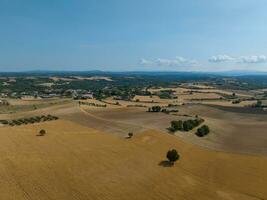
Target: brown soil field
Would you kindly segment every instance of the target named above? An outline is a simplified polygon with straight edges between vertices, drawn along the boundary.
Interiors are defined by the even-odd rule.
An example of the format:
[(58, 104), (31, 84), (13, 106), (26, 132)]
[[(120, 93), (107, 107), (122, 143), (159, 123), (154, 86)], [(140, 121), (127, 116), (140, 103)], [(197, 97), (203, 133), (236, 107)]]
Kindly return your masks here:
[(237, 93), (236, 94), (236, 96), (243, 97), (253, 97), (253, 95), (254, 95), (252, 91), (248, 92), (242, 91), (232, 91), (219, 89), (213, 88), (205, 88), (201, 87), (198, 89), (192, 89), (181, 86), (182, 87), (172, 88), (163, 88), (153, 89), (149, 89), (147, 90), (153, 93), (154, 93), (158, 92), (162, 90), (171, 90), (175, 91), (176, 95), (185, 95), (189, 93), (191, 91), (197, 91), (200, 95), (201, 93), (204, 95), (208, 94), (215, 95), (232, 95), (233, 92)]
[(135, 98), (134, 96), (133, 101), (137, 101), (138, 100), (142, 102), (161, 102), (161, 99), (157, 96), (152, 95), (154, 96), (147, 96), (135, 95)]
[[(248, 200), (267, 199), (267, 158), (262, 156), (251, 156), (211, 151), (179, 140), (174, 136), (155, 131), (149, 130), (130, 139), (120, 138), (63, 120), (19, 127), (11, 127), (0, 128), (0, 174), (1, 178), (0, 199), (7, 200), (86, 200), (90, 199), (103, 200), (115, 200), (119, 199), (126, 200), (168, 199), (195, 200), (233, 200), (237, 199)], [(172, 148), (177, 149), (181, 157), (172, 168), (164, 165), (166, 151)], [(47, 134), (41, 137), (36, 135), (40, 129), (45, 129)]]
[(196, 129), (189, 132), (177, 132), (176, 135), (185, 141), (207, 148), (218, 151), (250, 154), (267, 155), (267, 149), (266, 145), (267, 141), (267, 123), (266, 125), (267, 116), (266, 112), (256, 112), (248, 111), (247, 108), (236, 107), (222, 107), (199, 105), (187, 105), (178, 107), (179, 112), (171, 114), (157, 113), (152, 113), (146, 112), (147, 108), (130, 107), (109, 105), (105, 108), (101, 108), (92, 106), (78, 106), (78, 102), (69, 102), (71, 103), (58, 104), (30, 111), (10, 114), (1, 114), (0, 119), (15, 119), (34, 116), (51, 114), (60, 118), (72, 121), (81, 125), (101, 131), (114, 134), (120, 137), (122, 137), (129, 132), (133, 132), (137, 134), (146, 130), (154, 129), (168, 134), (167, 128), (169, 127), (172, 120), (184, 120), (189, 118), (183, 115), (193, 116), (197, 115), (205, 119), (205, 123), (210, 127), (211, 133), (203, 138), (199, 138), (194, 134)]
[[(110, 132), (114, 133), (112, 128), (116, 127), (117, 124), (123, 125), (127, 125), (128, 129), (122, 128), (116, 132), (115, 133), (120, 133), (124, 135), (125, 134), (130, 131), (138, 132), (142, 132), (144, 130), (151, 129), (155, 129), (160, 130), (166, 132), (166, 130), (170, 125), (170, 121), (177, 119), (187, 119), (187, 117), (181, 116), (178, 117), (173, 115), (169, 115), (162, 113), (152, 113), (146, 112), (148, 108), (124, 108), (126, 107), (118, 108), (95, 109), (91, 109), (86, 107), (81, 107), (86, 115), (83, 119), (90, 123), (89, 127), (93, 126), (93, 127), (102, 131)], [(103, 129), (100, 124), (105, 125), (103, 124), (108, 123), (108, 125), (114, 124), (111, 129)], [(80, 123), (82, 122), (75, 120), (74, 116), (67, 119)], [(101, 123), (96, 123), (96, 120), (101, 120)], [(92, 124), (88, 121), (95, 122)]]
[(241, 102), (237, 104), (233, 104), (232, 101), (220, 101), (222, 100), (210, 101), (212, 100), (207, 101), (203, 100), (205, 101), (201, 101), (201, 104), (216, 105), (230, 107), (242, 107), (249, 106), (256, 103), (258, 101), (254, 100), (256, 101), (241, 101)]
[(48, 99), (7, 99), (8, 102), (12, 105), (32, 105), (47, 104), (52, 103), (50, 104), (61, 103), (66, 101), (70, 101), (70, 99), (66, 98), (50, 98)]
[(185, 139), (187, 141), (206, 147), (216, 150), (231, 152), (245, 153), (252, 154), (260, 154), (267, 155), (267, 149), (266, 145), (267, 141), (267, 126), (266, 122), (267, 118), (267, 113), (262, 112), (258, 113), (250, 111), (247, 112), (247, 108), (236, 108), (231, 109), (231, 107), (219, 107), (199, 105), (193, 105), (191, 106), (185, 106), (180, 108), (180, 112), (183, 113), (184, 112), (191, 115), (195, 115), (196, 114), (205, 119), (205, 123), (210, 127), (212, 133), (203, 138), (200, 139), (193, 134), (193, 132), (189, 134), (183, 133), (177, 133), (178, 136)]
[(181, 100), (184, 101), (192, 100), (205, 99), (218, 99), (222, 97), (222, 96), (215, 93), (199, 93), (193, 92), (193, 94), (184, 94), (178, 95), (178, 98), (181, 102)]
[[(157, 97), (153, 96), (153, 98), (151, 98), (151, 100), (149, 96), (145, 98), (146, 100), (147, 101), (139, 102), (132, 101), (118, 100), (114, 100), (113, 98), (109, 98), (105, 99), (105, 102), (108, 102), (114, 104), (117, 102), (121, 105), (121, 106), (126, 107), (129, 105), (140, 105), (148, 107), (151, 107), (155, 105), (166, 106), (169, 104), (182, 104), (176, 99), (161, 99)], [(153, 99), (154, 98), (154, 102), (152, 102)]]
[(176, 135), (184, 140), (210, 149), (230, 152), (267, 155), (267, 149), (266, 145), (267, 141), (267, 126), (266, 122), (267, 118), (267, 114), (251, 114), (251, 112), (245, 112), (243, 108), (239, 108), (239, 110), (225, 110), (214, 107), (199, 105), (178, 106), (179, 113), (170, 115), (162, 113), (150, 113), (146, 112), (147, 108), (127, 108), (123, 107), (117, 108), (104, 108), (94, 109), (86, 107), (82, 107), (83, 113), (79, 112), (61, 117), (68, 119), (86, 126), (92, 127), (99, 130), (117, 134), (118, 135), (123, 135), (130, 131), (139, 132), (149, 129), (155, 129), (167, 133), (167, 128), (169, 127), (172, 120), (184, 120), (189, 118), (182, 115), (196, 116), (197, 115), (205, 119), (205, 123), (210, 127), (211, 133), (207, 136), (203, 138), (200, 138), (195, 135), (195, 130), (188, 132), (177, 132)]
[(61, 111), (65, 112), (64, 109), (68, 110), (69, 109), (73, 109), (74, 107), (77, 103), (69, 99), (59, 99), (55, 100), (49, 99), (50, 100), (45, 100), (27, 101), (21, 100), (21, 102), (17, 102), (13, 104), (13, 100), (11, 105), (9, 106), (0, 106), (0, 119), (14, 119), (26, 117), (31, 117), (35, 115), (39, 115), (55, 113), (60, 112), (61, 114)]

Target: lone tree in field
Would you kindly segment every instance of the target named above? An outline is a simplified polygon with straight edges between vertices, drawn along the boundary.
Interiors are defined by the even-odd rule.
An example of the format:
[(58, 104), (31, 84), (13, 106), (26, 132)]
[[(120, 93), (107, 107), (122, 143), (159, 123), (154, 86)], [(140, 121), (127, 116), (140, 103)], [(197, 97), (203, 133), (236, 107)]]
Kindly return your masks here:
[(174, 164), (174, 162), (176, 162), (179, 158), (180, 157), (176, 150), (174, 149), (168, 151), (166, 156), (170, 163)]
[(46, 133), (47, 132), (43, 129), (42, 128), (39, 132), (40, 137), (41, 136), (44, 136)]
[(133, 133), (131, 132), (128, 133), (128, 138), (132, 138), (133, 137)]

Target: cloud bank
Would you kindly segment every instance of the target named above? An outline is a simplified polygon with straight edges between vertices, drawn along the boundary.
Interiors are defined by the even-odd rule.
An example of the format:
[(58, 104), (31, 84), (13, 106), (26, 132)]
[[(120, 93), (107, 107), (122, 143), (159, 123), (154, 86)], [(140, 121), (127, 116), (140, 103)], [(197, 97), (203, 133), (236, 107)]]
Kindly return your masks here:
[(165, 59), (159, 58), (154, 60), (150, 60), (142, 58), (140, 61), (140, 64), (150, 66), (155, 66), (178, 67), (193, 67), (198, 65), (198, 62), (194, 60), (184, 58), (184, 57), (177, 56), (176, 58), (172, 59)]
[(210, 59), (209, 57), (209, 62), (216, 63), (232, 62), (239, 63), (250, 64), (267, 63), (267, 57), (264, 55), (256, 55), (248, 56), (234, 57), (227, 55), (218, 55), (214, 56), (213, 55)]
[(214, 56), (213, 55), (210, 59), (209, 57), (209, 62), (219, 63), (222, 62), (233, 61), (231, 60), (235, 59), (230, 56), (226, 55), (218, 55)]
[(244, 56), (240, 58), (241, 62), (244, 63), (263, 63), (267, 62), (267, 57), (263, 55), (258, 55), (260, 56)]

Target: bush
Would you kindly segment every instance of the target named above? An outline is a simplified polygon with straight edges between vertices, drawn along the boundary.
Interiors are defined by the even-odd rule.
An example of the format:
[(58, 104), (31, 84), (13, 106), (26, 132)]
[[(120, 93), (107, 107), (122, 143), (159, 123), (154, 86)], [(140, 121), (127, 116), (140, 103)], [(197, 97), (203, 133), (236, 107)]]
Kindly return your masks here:
[(193, 120), (186, 120), (188, 121), (184, 121), (183, 124), (183, 130), (185, 131), (189, 131), (193, 129), (194, 127), (193, 122), (194, 124)]
[(149, 111), (147, 112), (160, 112), (161, 111), (161, 107), (159, 106), (153, 106), (147, 110)]
[(41, 116), (37, 116), (28, 118), (23, 118), (11, 120), (0, 120), (0, 123), (5, 124), (7, 124), (11, 126), (26, 124), (31, 124), (38, 123), (44, 121), (51, 120), (55, 120), (59, 119), (58, 117), (50, 115), (44, 116), (45, 115)]
[(205, 125), (201, 126), (201, 127), (197, 129), (196, 135), (200, 137), (202, 137), (208, 134), (210, 131), (209, 127), (206, 125)]
[(180, 156), (179, 155), (175, 149), (170, 150), (168, 151), (166, 156), (169, 161), (169, 162), (173, 163), (177, 161), (178, 160)]
[(171, 127), (168, 129), (174, 132), (178, 130), (181, 131), (189, 131), (198, 126), (205, 121), (203, 120), (205, 119), (197, 118), (193, 120), (192, 119), (184, 121), (181, 120), (177, 121), (171, 121)]
[(133, 137), (133, 133), (131, 132), (129, 132), (128, 135), (129, 138), (132, 138)]
[(16, 120), (12, 120), (12, 122), (16, 125), (21, 125), (22, 123), (20, 121)]
[(241, 103), (241, 100), (239, 99), (232, 101), (232, 104), (237, 104)]
[(46, 133), (47, 132), (43, 129), (42, 128), (39, 132), (40, 137), (41, 136), (44, 136)]
[(0, 123), (5, 124), (5, 125), (9, 123), (8, 122), (7, 120), (0, 120)]
[(180, 121), (171, 121), (171, 128), (176, 131), (177, 130), (183, 130), (183, 124), (182, 120), (178, 120)]

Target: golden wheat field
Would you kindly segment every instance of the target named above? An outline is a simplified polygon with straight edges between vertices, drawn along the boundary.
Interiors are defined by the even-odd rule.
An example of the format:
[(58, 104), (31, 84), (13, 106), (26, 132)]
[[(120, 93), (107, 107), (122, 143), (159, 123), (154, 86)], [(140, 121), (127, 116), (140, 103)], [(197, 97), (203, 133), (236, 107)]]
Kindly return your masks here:
[[(267, 199), (267, 159), (262, 156), (252, 156), (218, 152), (206, 149), (181, 141), (174, 136), (153, 130), (148, 130), (129, 139), (121, 138), (85, 127), (66, 120), (55, 121), (17, 127), (0, 127), (0, 185), (0, 199), (9, 200), (45, 200), (58, 199), (72, 200), (105, 199), (109, 200), (126, 199), (190, 199), (194, 200), (219, 199), (225, 200), (238, 199)], [(173, 167), (163, 166), (167, 149), (176, 148), (181, 156)], [(43, 136), (36, 136), (40, 129), (45, 129), (47, 133)]]

